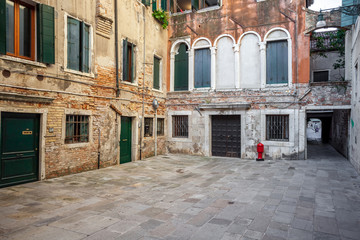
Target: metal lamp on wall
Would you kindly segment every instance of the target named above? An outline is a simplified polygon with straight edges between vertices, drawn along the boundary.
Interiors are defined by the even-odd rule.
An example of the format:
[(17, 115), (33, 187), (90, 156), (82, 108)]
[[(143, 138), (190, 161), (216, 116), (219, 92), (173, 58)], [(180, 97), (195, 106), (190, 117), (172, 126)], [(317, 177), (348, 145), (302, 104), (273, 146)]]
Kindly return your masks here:
[(318, 19), (316, 24), (316, 28), (321, 28), (326, 26), (326, 21), (324, 20), (324, 16), (322, 12), (322, 10), (320, 10), (320, 12), (318, 16)]

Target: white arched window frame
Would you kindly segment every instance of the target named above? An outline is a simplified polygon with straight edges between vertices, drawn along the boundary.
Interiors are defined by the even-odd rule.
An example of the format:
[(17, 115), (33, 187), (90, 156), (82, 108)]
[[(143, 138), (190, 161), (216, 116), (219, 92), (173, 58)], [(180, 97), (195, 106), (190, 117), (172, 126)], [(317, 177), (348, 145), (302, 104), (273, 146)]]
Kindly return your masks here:
[[(265, 69), (264, 74), (263, 76), (262, 74), (262, 87), (280, 87), (285, 86), (292, 87), (292, 42), (290, 33), (286, 29), (277, 27), (278, 28), (274, 28), (267, 32), (264, 39), (264, 43), (261, 43), (260, 49), (261, 51), (265, 51), (265, 54), (262, 54), (262, 61), (264, 64), (263, 68)], [(269, 42), (276, 41), (280, 41), (282, 40), (287, 40), (288, 46), (288, 83), (280, 84), (266, 84), (266, 44)], [(287, 37), (269, 38), (269, 37), (272, 33), (277, 31), (281, 31), (285, 33)]]
[[(194, 90), (195, 88), (195, 80), (194, 82), (195, 75), (194, 77), (195, 71), (195, 50), (209, 48), (211, 52), (211, 84), (210, 88), (213, 89), (214, 78), (215, 74), (214, 75), (215, 63), (215, 47), (212, 47), (211, 42), (210, 40), (204, 37), (199, 37), (201, 38), (196, 39), (193, 44), (189, 54), (189, 90)], [(205, 89), (210, 89), (208, 88), (198, 88), (198, 90)]]
[[(238, 41), (237, 48), (237, 55), (236, 60), (237, 60), (236, 64), (237, 70), (238, 68), (237, 75), (240, 89), (242, 87), (240, 81), (241, 81), (240, 76), (241, 76), (240, 67), (240, 55), (239, 51), (240, 51), (241, 42), (246, 35), (251, 34), (257, 36), (260, 50), (260, 70), (261, 84), (261, 88), (265, 87), (266, 86), (262, 84), (263, 82), (263, 76), (265, 76), (265, 84), (266, 82), (266, 63), (264, 63), (264, 59), (265, 61), (266, 59), (265, 51), (261, 49), (264, 44), (265, 43), (261, 42), (261, 37), (257, 32), (253, 31), (247, 31), (241, 35)], [(264, 67), (265, 65), (265, 69)]]
[(235, 40), (233, 36), (229, 34), (223, 34), (219, 36), (215, 39), (214, 46), (211, 51), (212, 55), (211, 64), (212, 64), (211, 69), (211, 77), (212, 75), (211, 83), (211, 87), (212, 89), (216, 89), (216, 61), (217, 47), (220, 39), (225, 37), (230, 38), (233, 42), (234, 60), (235, 66), (234, 71), (235, 80), (234, 78), (235, 84), (235, 88), (239, 88), (239, 66), (238, 68), (239, 62), (239, 47)]
[[(175, 70), (175, 55), (178, 54), (178, 50), (181, 43), (183, 43), (187, 45), (189, 53), (190, 55), (190, 51), (189, 50), (191, 49), (190, 44), (190, 38), (186, 38), (188, 39), (179, 39), (175, 41), (172, 45), (170, 53), (170, 91), (174, 91), (174, 86), (175, 76), (174, 78)], [(188, 82), (190, 79), (190, 65), (191, 67), (190, 58), (188, 62), (189, 63), (189, 67)], [(190, 89), (190, 81), (188, 84), (188, 85)]]

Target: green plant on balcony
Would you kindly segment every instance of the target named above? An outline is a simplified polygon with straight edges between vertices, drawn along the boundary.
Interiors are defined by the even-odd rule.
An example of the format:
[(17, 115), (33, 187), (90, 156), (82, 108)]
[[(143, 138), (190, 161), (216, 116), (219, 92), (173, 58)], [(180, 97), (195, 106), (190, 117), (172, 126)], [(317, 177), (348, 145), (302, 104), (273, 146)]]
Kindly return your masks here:
[(166, 12), (163, 10), (155, 10), (154, 12), (153, 10), (152, 16), (158, 21), (162, 24), (162, 28), (165, 29), (167, 28), (168, 24), (168, 17), (167, 12)]

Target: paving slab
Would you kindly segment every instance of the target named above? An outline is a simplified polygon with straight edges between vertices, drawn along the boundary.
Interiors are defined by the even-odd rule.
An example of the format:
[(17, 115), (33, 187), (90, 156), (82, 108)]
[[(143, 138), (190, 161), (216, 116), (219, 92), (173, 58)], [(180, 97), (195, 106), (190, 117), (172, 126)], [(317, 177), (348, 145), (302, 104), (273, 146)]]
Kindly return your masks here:
[(191, 156), (187, 155), (168, 155), (152, 157), (145, 160), (48, 180), (0, 189), (0, 239), (35, 239), (39, 240), (66, 239), (106, 240), (123, 239), (174, 240), (197, 239), (260, 239), (264, 240), (299, 239), (329, 240), (342, 239), (360, 239), (360, 178), (349, 162), (335, 151), (322, 156), (316, 148), (308, 160), (298, 161), (274, 160), (261, 162), (232, 158)]

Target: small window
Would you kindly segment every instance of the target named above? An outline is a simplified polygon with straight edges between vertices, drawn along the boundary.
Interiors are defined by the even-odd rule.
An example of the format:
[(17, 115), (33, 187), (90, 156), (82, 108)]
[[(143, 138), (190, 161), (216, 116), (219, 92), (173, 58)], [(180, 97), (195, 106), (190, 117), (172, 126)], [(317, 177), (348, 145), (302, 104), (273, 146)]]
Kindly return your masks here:
[(149, 137), (153, 136), (153, 119), (151, 118), (145, 118), (144, 121), (144, 135), (145, 137)]
[(90, 26), (81, 21), (75, 19), (68, 16), (67, 21), (67, 68), (70, 69), (87, 73), (91, 72), (90, 71)]
[(329, 81), (329, 71), (327, 70), (325, 71), (314, 71), (313, 74), (313, 82), (325, 82)]
[(173, 131), (172, 136), (175, 137), (180, 137), (187, 138), (188, 136), (188, 116), (173, 116), (172, 119), (172, 125)]
[(123, 42), (123, 81), (132, 82), (134, 82), (135, 76), (135, 45), (127, 41), (127, 39), (124, 39)]
[(158, 119), (157, 120), (157, 136), (164, 136), (164, 119), (160, 118)]
[(266, 140), (275, 141), (289, 141), (289, 115), (267, 115), (266, 118)]
[(211, 83), (211, 57), (210, 50), (209, 48), (206, 48), (202, 49), (196, 49), (195, 52), (195, 88), (199, 88), (210, 87)]
[(89, 116), (81, 115), (66, 115), (66, 132), (65, 143), (74, 143), (89, 142)]
[[(174, 13), (181, 13), (188, 10), (195, 10), (195, 11), (206, 8), (216, 6), (220, 6), (220, 0), (169, 0), (171, 1), (170, 4), (171, 12)], [(163, 1), (165, 0), (161, 0)]]
[(158, 89), (159, 91), (160, 87), (160, 59), (154, 56), (153, 74), (153, 87), (154, 89)]

